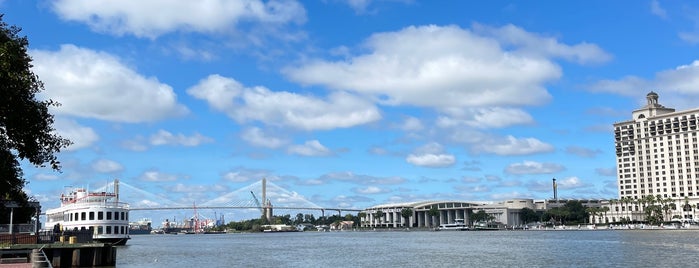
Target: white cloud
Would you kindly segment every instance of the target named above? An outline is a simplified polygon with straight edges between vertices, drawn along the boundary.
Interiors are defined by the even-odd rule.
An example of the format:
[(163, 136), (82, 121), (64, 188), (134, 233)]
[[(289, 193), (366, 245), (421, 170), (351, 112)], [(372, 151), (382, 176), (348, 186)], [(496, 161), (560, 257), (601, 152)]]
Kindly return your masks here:
[(436, 143), (431, 143), (418, 148), (414, 153), (407, 155), (406, 161), (411, 164), (418, 166), (427, 167), (437, 168), (442, 167), (447, 167), (453, 165), (456, 161), (455, 156), (453, 155), (444, 153), (444, 149), (440, 144)]
[(41, 181), (54, 181), (60, 179), (60, 177), (54, 174), (38, 173), (32, 176), (33, 181), (34, 180)]
[(96, 142), (99, 140), (99, 136), (92, 128), (80, 125), (75, 121), (60, 117), (56, 117), (54, 124), (56, 131), (61, 137), (68, 139), (73, 143), (64, 150), (69, 151), (74, 151), (92, 146)]
[(668, 18), (667, 17), (667, 12), (661, 7), (659, 2), (656, 0), (652, 0), (650, 4), (651, 12), (652, 14), (664, 19)]
[(474, 31), (493, 38), (499, 41), (500, 45), (505, 46), (515, 46), (514, 53), (529, 57), (543, 57), (548, 58), (550, 57), (561, 58), (581, 64), (598, 63), (606, 62), (612, 59), (612, 56), (607, 53), (595, 44), (590, 44), (585, 42), (578, 44), (572, 46), (560, 43), (554, 38), (541, 36), (533, 33), (527, 32), (521, 28), (510, 24), (499, 28), (490, 27), (477, 24), (474, 27)]
[(354, 189), (355, 192), (361, 194), (374, 194), (385, 193), (390, 192), (390, 191), (374, 186), (368, 186), (365, 188), (360, 188)]
[(255, 127), (251, 127), (246, 129), (241, 133), (240, 138), (252, 145), (260, 147), (272, 148), (272, 149), (281, 147), (289, 143), (289, 141), (285, 139), (274, 137), (268, 134), (263, 132), (260, 128)]
[(94, 171), (101, 173), (110, 173), (119, 172), (123, 170), (124, 168), (122, 165), (115, 161), (110, 160), (106, 159), (100, 159), (98, 160), (93, 162), (91, 166)]
[(148, 149), (148, 146), (144, 143), (146, 143), (145, 137), (139, 136), (133, 139), (129, 140), (122, 141), (121, 146), (122, 147), (129, 150), (134, 151), (144, 151)]
[(603, 153), (600, 149), (594, 150), (578, 146), (570, 146), (566, 148), (566, 153), (588, 158), (593, 158), (597, 155)]
[(325, 100), (310, 96), (285, 91), (275, 92), (263, 87), (246, 88), (236, 80), (216, 75), (211, 75), (186, 91), (195, 98), (206, 100), (212, 108), (225, 113), (230, 117), (240, 123), (244, 123), (248, 121), (259, 121), (269, 125), (278, 126), (286, 126), (306, 130), (322, 130), (351, 127), (379, 120), (381, 116), (377, 108), (369, 102), (351, 94), (343, 92), (332, 92)]
[(279, 177), (265, 170), (250, 169), (242, 168), (237, 168), (227, 172), (222, 175), (222, 179), (233, 182), (239, 182), (258, 181), (266, 177), (268, 181), (276, 180), (280, 180)]
[(474, 145), (474, 150), (484, 152), (493, 153), (499, 155), (523, 155), (540, 153), (551, 152), (555, 149), (553, 146), (534, 138), (517, 138), (512, 136), (508, 136), (505, 138), (494, 139), (488, 140), (484, 140), (482, 143)]
[(407, 116), (404, 120), (401, 126), (400, 127), (401, 130), (408, 131), (419, 131), (424, 129), (424, 125), (422, 123), (420, 119), (411, 116)]
[(292, 145), (288, 147), (288, 153), (293, 154), (304, 156), (327, 156), (332, 154), (331, 150), (324, 146), (317, 140), (306, 141), (303, 145)]
[(589, 186), (589, 185), (584, 183), (577, 177), (568, 177), (570, 178), (561, 179), (557, 180), (557, 187), (560, 189), (570, 189), (581, 188)]
[(257, 0), (235, 1), (220, 0), (200, 1), (180, 1), (160, 0), (138, 1), (102, 1), (80, 0), (59, 0), (52, 3), (52, 9), (64, 20), (75, 21), (87, 24), (94, 31), (110, 33), (116, 35), (131, 34), (138, 37), (154, 38), (167, 33), (176, 31), (209, 33), (229, 31), (240, 22), (248, 22), (268, 24), (304, 23), (306, 19), (304, 7), (295, 0), (277, 0), (265, 1)]
[(366, 54), (356, 55), (343, 61), (311, 60), (299, 66), (285, 68), (284, 73), (291, 79), (308, 85), (321, 85), (338, 90), (353, 91), (373, 96), (384, 104), (395, 105), (410, 105), (437, 108), (536, 105), (549, 101), (551, 97), (544, 87), (545, 83), (558, 79), (561, 75), (560, 67), (547, 57), (558, 57), (582, 63), (592, 62), (608, 58), (607, 54), (594, 45), (584, 43), (572, 46), (558, 43), (555, 39), (540, 37), (513, 26), (506, 26), (500, 29), (481, 27), (475, 32), (455, 26), (431, 26), (411, 26), (396, 32), (376, 33), (364, 43)]
[(530, 124), (534, 122), (533, 118), (527, 113), (519, 109), (496, 107), (489, 107), (487, 108), (474, 108), (464, 109), (458, 108), (442, 109), (442, 112), (447, 115), (438, 117), (437, 126), (446, 128), (447, 127), (456, 127), (464, 125), (477, 128), (502, 128), (514, 125), (525, 124)]
[(699, 100), (699, 60), (695, 60), (689, 64), (677, 66), (676, 68), (658, 71), (652, 79), (646, 79), (634, 76), (627, 76), (617, 80), (601, 80), (589, 86), (587, 89), (593, 92), (602, 92), (634, 97), (638, 99), (640, 105), (646, 105), (645, 94), (654, 89), (665, 100), (660, 102), (673, 103), (675, 108), (689, 108), (696, 107), (696, 104)]
[(213, 142), (213, 139), (202, 135), (198, 133), (196, 133), (191, 136), (187, 136), (180, 134), (175, 135), (167, 131), (163, 130), (160, 130), (156, 133), (150, 136), (150, 144), (155, 146), (162, 145), (178, 145), (191, 147), (200, 145), (200, 144)]
[(561, 165), (553, 163), (543, 163), (532, 161), (524, 161), (520, 163), (514, 163), (509, 165), (505, 168), (505, 172), (509, 174), (514, 174), (518, 175), (527, 174), (550, 174), (558, 172), (565, 170), (565, 168)]
[(34, 65), (33, 70), (41, 78), (45, 85), (45, 89), (42, 93), (43, 97), (57, 101), (63, 105), (54, 108), (57, 114), (112, 121), (133, 123), (140, 122), (150, 122), (170, 117), (178, 116), (188, 113), (188, 109), (177, 102), (177, 98), (171, 87), (161, 83), (155, 77), (146, 78), (124, 64), (116, 57), (109, 54), (71, 45), (62, 45), (59, 51), (30, 50)]
[(396, 185), (401, 184), (406, 182), (405, 178), (399, 177), (378, 177), (367, 175), (358, 174), (351, 172), (335, 172), (333, 173), (329, 173), (322, 176), (315, 181), (322, 183), (328, 183), (336, 181), (341, 182), (345, 182), (364, 185)]
[(145, 172), (139, 176), (139, 179), (143, 181), (154, 182), (169, 182), (178, 180), (176, 175), (167, 174), (157, 171), (147, 171)]

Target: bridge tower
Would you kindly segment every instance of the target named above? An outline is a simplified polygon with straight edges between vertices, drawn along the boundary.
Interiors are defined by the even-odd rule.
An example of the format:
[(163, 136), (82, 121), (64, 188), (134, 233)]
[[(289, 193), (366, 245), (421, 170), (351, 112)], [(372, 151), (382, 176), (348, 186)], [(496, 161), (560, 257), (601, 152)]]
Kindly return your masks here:
[(262, 178), (262, 199), (263, 205), (262, 203), (263, 209), (263, 215), (268, 219), (272, 219), (273, 213), (272, 205), (270, 200), (268, 198), (267, 200), (266, 191), (266, 178)]

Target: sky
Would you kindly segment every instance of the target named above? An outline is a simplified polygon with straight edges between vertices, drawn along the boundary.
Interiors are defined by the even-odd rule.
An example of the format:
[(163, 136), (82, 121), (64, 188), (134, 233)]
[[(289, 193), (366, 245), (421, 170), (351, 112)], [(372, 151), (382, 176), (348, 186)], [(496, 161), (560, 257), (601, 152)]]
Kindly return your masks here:
[(680, 110), (699, 106), (699, 4), (680, 1), (467, 1), (371, 0), (175, 1), (163, 0), (117, 1), (64, 0), (48, 1), (0, 0), (0, 10), (6, 23), (19, 26), (28, 38), (34, 71), (46, 88), (37, 98), (58, 101), (62, 106), (52, 108), (57, 133), (74, 143), (57, 155), (62, 164), (61, 173), (23, 163), (27, 192), (41, 201), (44, 208), (56, 207), (59, 195), (69, 186), (96, 189), (117, 178), (138, 194), (127, 200), (134, 207), (150, 205), (222, 203), (249, 200), (248, 189), (257, 189), (262, 178), (269, 180), (273, 206), (299, 202), (334, 208), (361, 209), (380, 204), (432, 200), (499, 201), (513, 198), (552, 199), (551, 179), (557, 178), (559, 198), (618, 198), (612, 124), (630, 119), (632, 111), (644, 105), (647, 92), (657, 91), (662, 105)]

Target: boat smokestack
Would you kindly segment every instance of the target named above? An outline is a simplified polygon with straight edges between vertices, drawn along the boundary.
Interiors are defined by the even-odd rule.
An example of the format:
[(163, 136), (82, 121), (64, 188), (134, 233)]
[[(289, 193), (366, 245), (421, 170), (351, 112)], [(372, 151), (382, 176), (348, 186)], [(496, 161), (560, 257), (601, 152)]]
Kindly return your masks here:
[(114, 181), (114, 192), (116, 197), (116, 201), (118, 204), (119, 200), (119, 181), (120, 180), (116, 179)]
[(553, 196), (554, 200), (558, 201), (557, 188), (556, 180), (554, 177), (552, 180), (553, 194)]

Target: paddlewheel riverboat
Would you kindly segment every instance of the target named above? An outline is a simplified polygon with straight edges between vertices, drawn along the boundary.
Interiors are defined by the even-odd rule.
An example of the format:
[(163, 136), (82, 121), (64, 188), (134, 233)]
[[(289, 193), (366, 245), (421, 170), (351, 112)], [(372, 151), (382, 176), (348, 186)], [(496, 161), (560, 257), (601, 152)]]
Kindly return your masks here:
[(117, 245), (125, 245), (129, 237), (129, 207), (127, 203), (119, 202), (119, 182), (115, 179), (113, 192), (89, 192), (84, 188), (75, 188), (66, 193), (61, 194), (61, 204), (59, 208), (51, 209), (46, 211), (47, 219), (46, 228), (61, 231), (86, 230), (91, 230), (93, 234), (93, 240), (105, 243), (109, 243)]

